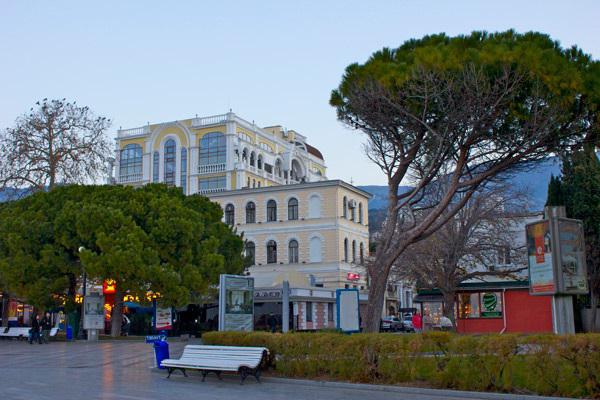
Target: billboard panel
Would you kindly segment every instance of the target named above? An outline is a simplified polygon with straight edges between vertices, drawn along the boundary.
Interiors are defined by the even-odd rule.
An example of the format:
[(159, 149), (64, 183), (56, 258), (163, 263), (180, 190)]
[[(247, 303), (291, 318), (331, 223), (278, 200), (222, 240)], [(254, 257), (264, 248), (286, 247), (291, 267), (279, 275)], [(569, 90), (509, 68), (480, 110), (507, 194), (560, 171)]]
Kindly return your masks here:
[(534, 295), (552, 295), (556, 293), (556, 281), (554, 272), (550, 221), (546, 220), (526, 225), (526, 234), (529, 270), (530, 293)]
[(337, 313), (336, 328), (344, 332), (360, 332), (359, 299), (359, 293), (358, 289), (336, 289), (336, 299)]
[(254, 325), (254, 278), (245, 276), (227, 275), (220, 275), (219, 302), (219, 331), (253, 331)]
[(559, 218), (558, 223), (559, 247), (560, 261), (558, 270), (559, 284), (558, 291), (563, 294), (588, 294), (584, 236), (582, 222), (578, 220)]
[(96, 295), (89, 295), (84, 297), (84, 315), (83, 328), (87, 330), (95, 329), (98, 330), (104, 330), (104, 321), (105, 317), (104, 308), (104, 297)]

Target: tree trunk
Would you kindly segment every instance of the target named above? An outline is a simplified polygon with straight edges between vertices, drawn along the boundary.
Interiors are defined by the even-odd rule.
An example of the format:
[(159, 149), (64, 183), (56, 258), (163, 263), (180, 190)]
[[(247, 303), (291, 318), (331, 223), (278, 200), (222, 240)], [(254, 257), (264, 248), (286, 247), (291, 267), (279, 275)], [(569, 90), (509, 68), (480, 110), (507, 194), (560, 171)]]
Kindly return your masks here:
[(384, 304), (384, 300), (391, 263), (390, 262), (386, 263), (387, 260), (380, 260), (377, 256), (376, 259), (368, 265), (368, 269), (370, 278), (369, 295), (366, 316), (365, 331), (373, 333), (375, 332), (379, 332), (382, 312)]
[(447, 290), (441, 289), (443, 297), (443, 315), (449, 319), (452, 323), (452, 330), (456, 330), (455, 311), (456, 292), (453, 290)]
[(4, 328), (8, 327), (8, 318), (9, 304), (10, 298), (8, 293), (7, 292), (3, 292), (2, 303), (2, 327)]
[(594, 332), (598, 331), (598, 327), (596, 325), (597, 312), (598, 304), (598, 297), (594, 292), (592, 289), (590, 292), (590, 303), (591, 307), (588, 322), (589, 322), (588, 327), (589, 325), (589, 332)]
[(116, 283), (115, 298), (115, 303), (112, 311), (111, 320), (111, 337), (119, 337), (121, 333), (122, 311), (122, 307), (123, 303), (122, 298), (122, 292), (121, 283), (117, 281)]

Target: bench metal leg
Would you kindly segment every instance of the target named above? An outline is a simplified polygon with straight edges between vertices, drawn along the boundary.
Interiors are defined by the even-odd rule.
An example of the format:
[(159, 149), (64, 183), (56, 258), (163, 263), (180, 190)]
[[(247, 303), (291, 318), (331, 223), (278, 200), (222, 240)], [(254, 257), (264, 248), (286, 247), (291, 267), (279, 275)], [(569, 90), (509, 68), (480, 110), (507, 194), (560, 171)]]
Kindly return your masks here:
[(244, 382), (248, 375), (248, 368), (244, 367), (243, 366), (240, 370), (241, 381), (240, 383), (242, 386)]
[(222, 381), (221, 372), (222, 371), (215, 371), (215, 373), (220, 381)]
[(181, 371), (186, 379), (188, 376), (184, 368), (180, 368), (168, 367), (167, 366), (168, 374), (167, 378), (170, 378), (171, 374), (177, 369), (181, 370)]
[(202, 370), (201, 375), (202, 373), (202, 382), (205, 382), (205, 379), (209, 372), (210, 371)]

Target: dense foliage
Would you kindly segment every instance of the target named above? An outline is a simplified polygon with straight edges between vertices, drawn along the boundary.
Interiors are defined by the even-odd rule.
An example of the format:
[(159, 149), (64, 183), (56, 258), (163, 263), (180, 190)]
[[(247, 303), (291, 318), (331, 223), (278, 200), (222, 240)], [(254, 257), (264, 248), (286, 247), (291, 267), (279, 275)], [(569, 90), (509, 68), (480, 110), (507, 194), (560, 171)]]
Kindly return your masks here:
[[(341, 121), (365, 135), (367, 155), (385, 174), (388, 184), (388, 203), (386, 220), (382, 227), (375, 259), (368, 266), (370, 285), (367, 328), (376, 332), (390, 269), (409, 246), (432, 235), (459, 211), (477, 190), (519, 168), (525, 168), (563, 148), (576, 145), (585, 140), (596, 143), (598, 135), (598, 100), (600, 96), (600, 64), (578, 48), (565, 49), (547, 35), (535, 32), (522, 34), (512, 31), (492, 33), (478, 32), (454, 37), (438, 34), (407, 41), (395, 49), (386, 48), (376, 52), (365, 62), (348, 66), (340, 84), (332, 93), (330, 101)], [(437, 191), (434, 201), (423, 201)], [(398, 192), (402, 185), (410, 185), (409, 190)]]
[(565, 206), (568, 217), (582, 220), (584, 225), (585, 245), (588, 274), (588, 280), (591, 296), (591, 311), (587, 325), (593, 328), (593, 323), (596, 319), (597, 308), (600, 296), (600, 162), (592, 146), (583, 150), (563, 156), (563, 174), (561, 178), (553, 177), (548, 188), (547, 206)]
[(593, 334), (564, 336), (548, 335), (529, 336), (509, 335), (462, 336), (439, 332), (423, 334), (398, 335), (378, 334), (298, 333), (283, 334), (228, 332), (213, 332), (202, 335), (204, 343), (216, 345), (263, 346), (269, 349), (271, 363), (276, 373), (286, 377), (307, 378), (322, 378), (357, 382), (397, 384), (410, 383), (436, 387), (466, 390), (511, 392), (550, 395), (600, 398), (600, 335)]
[(107, 278), (117, 280), (118, 298), (126, 293), (137, 296), (143, 301), (147, 291), (159, 292), (164, 304), (179, 305), (196, 300), (216, 284), (220, 273), (241, 273), (243, 241), (227, 226), (221, 222), (222, 210), (218, 205), (201, 196), (184, 196), (179, 188), (169, 188), (163, 185), (148, 185), (137, 189), (125, 186), (84, 186), (74, 185), (57, 188), (48, 192), (39, 192), (21, 200), (5, 204), (0, 209), (0, 281), (10, 292), (37, 307), (46, 307), (72, 301), (80, 277), (84, 269), (89, 279), (98, 283)]

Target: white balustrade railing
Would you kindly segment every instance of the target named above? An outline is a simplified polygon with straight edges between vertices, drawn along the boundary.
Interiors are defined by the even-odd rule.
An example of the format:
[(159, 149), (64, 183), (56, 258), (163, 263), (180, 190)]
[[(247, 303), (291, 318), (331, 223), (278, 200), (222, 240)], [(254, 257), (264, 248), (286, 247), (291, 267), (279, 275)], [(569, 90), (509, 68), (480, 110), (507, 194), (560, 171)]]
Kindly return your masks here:
[(222, 192), (226, 191), (226, 188), (211, 188), (209, 189), (200, 189), (199, 188), (198, 193), (202, 194), (206, 194)]
[(143, 174), (141, 173), (137, 173), (135, 174), (123, 175), (119, 175), (118, 180), (119, 183), (138, 182), (143, 180)]
[(142, 127), (133, 128), (127, 129), (119, 129), (118, 132), (118, 137), (121, 138), (127, 137), (131, 136), (142, 135), (150, 133), (150, 127), (148, 126), (144, 126)]
[(256, 167), (254, 166), (248, 165), (247, 167), (249, 171), (254, 172), (252, 173), (256, 173)]
[(198, 173), (201, 174), (209, 174), (213, 173), (224, 172), (226, 168), (226, 167), (225, 163), (219, 163), (221, 164), (200, 165), (198, 167)]
[(194, 118), (192, 120), (192, 127), (196, 127), (210, 125), (214, 125), (223, 123), (227, 121), (228, 119), (228, 114), (222, 114), (220, 115), (210, 116), (206, 117)]

